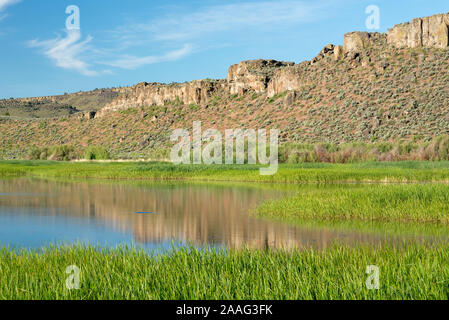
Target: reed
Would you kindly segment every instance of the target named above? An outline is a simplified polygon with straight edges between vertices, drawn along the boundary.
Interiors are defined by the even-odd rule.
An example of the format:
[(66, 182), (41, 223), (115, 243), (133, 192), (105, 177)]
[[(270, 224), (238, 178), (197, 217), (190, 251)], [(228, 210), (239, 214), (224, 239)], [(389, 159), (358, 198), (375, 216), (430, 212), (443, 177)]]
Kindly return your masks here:
[(306, 183), (343, 183), (386, 182), (402, 183), (419, 182), (449, 182), (449, 162), (407, 162), (385, 163), (374, 162), (355, 164), (334, 164), (316, 163), (292, 165), (281, 165), (277, 173), (271, 176), (261, 176), (259, 171), (260, 167), (255, 165), (214, 165), (210, 166), (204, 165), (181, 165), (177, 166), (169, 163), (149, 162), (127, 162), (123, 163), (117, 162), (104, 163), (98, 162), (62, 162), (40, 161), (9, 161), (0, 163), (0, 176), (24, 176), (48, 178), (86, 178), (109, 179), (136, 179), (161, 180), (212, 181), (259, 182), (270, 183), (293, 183), (297, 184)]
[[(138, 249), (104, 249), (80, 246), (47, 248), (39, 252), (23, 251), (17, 252), (5, 248), (0, 250), (0, 299), (78, 299), (82, 300), (109, 299), (161, 299), (165, 300), (180, 299), (300, 299), (312, 300), (329, 299), (447, 299), (449, 295), (449, 246), (432, 247), (410, 246), (404, 247), (388, 247), (373, 249), (369, 247), (350, 248), (337, 246), (320, 251), (311, 250), (299, 251), (230, 251), (198, 250), (191, 248), (174, 249), (164, 256), (151, 256)], [(67, 290), (66, 285), (66, 268), (74, 264), (80, 268), (80, 290)], [(371, 265), (379, 266), (380, 290), (369, 290), (366, 286), (366, 268)]]
[(302, 188), (298, 194), (290, 197), (268, 201), (261, 205), (257, 210), (258, 215), (292, 223), (301, 223), (305, 221), (336, 221), (340, 220), (357, 221), (408, 222), (449, 224), (449, 185), (435, 184), (413, 184), (411, 185), (346, 185), (317, 188)]

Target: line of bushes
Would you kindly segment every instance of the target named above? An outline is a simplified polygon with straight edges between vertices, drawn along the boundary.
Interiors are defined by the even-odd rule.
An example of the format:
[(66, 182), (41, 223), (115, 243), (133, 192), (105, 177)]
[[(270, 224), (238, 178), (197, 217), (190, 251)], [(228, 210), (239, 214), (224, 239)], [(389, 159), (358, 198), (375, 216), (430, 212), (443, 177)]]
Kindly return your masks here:
[(349, 163), (375, 161), (385, 162), (414, 160), (421, 161), (440, 161), (449, 160), (449, 135), (435, 137), (432, 141), (424, 143), (406, 142), (389, 142), (368, 144), (364, 143), (340, 144), (299, 144), (287, 143), (280, 146), (279, 151), (279, 159), (280, 163), (292, 163), (290, 164), (323, 162), (332, 163)]
[(103, 147), (95, 146), (91, 146), (93, 147), (88, 147), (85, 151), (84, 155), (84, 159), (89, 160), (106, 160), (110, 159), (110, 155), (108, 151)]
[[(324, 143), (310, 144), (292, 143), (288, 142), (279, 145), (279, 163), (290, 164), (313, 163), (348, 163), (371, 162), (376, 161), (380, 162), (407, 161), (440, 161), (449, 160), (449, 135), (445, 135), (434, 138), (431, 142), (424, 142), (402, 141), (396, 142), (366, 143), (358, 142), (343, 144)], [(245, 152), (245, 164), (248, 160), (248, 144), (246, 140), (244, 148)], [(160, 154), (170, 154), (166, 150)], [(270, 154), (269, 145), (266, 154)], [(224, 158), (225, 152), (224, 147), (222, 153)], [(234, 163), (235, 161), (235, 145), (234, 147)]]
[(103, 147), (95, 146), (88, 147), (84, 150), (77, 149), (73, 146), (65, 145), (60, 146), (36, 148), (31, 149), (28, 155), (28, 160), (42, 160), (65, 161), (78, 160), (82, 159), (89, 160), (107, 160), (111, 158), (108, 150)]
[[(308, 144), (286, 143), (279, 145), (279, 162), (291, 164), (310, 163), (352, 163), (378, 161), (381, 162), (404, 161), (414, 160), (419, 161), (440, 161), (449, 160), (449, 135), (445, 135), (434, 138), (431, 142), (414, 142), (410, 141), (398, 142), (366, 143), (334, 144), (328, 143)], [(111, 154), (106, 148), (99, 146), (93, 146), (82, 149), (78, 149), (72, 146), (63, 145), (55, 147), (33, 148), (28, 154), (28, 160), (47, 160), (66, 161), (83, 159), (90, 160), (106, 160), (111, 159)], [(144, 157), (149, 158), (155, 161), (163, 161), (169, 159), (170, 155), (170, 148), (154, 148), (144, 154), (120, 154), (116, 157), (123, 159)], [(247, 162), (248, 156), (247, 151), (248, 147), (245, 143), (245, 163)], [(225, 153), (223, 149), (223, 158)]]

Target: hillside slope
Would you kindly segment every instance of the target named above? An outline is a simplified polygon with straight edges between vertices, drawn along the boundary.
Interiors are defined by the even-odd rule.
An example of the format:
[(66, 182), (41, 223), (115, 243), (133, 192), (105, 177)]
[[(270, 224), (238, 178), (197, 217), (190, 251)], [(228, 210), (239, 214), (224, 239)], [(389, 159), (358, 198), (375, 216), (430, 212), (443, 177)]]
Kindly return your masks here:
[(121, 89), (98, 89), (87, 92), (81, 92), (56, 96), (38, 97), (33, 98), (5, 99), (0, 99), (0, 117), (10, 117), (26, 119), (33, 118), (52, 118), (72, 115), (78, 113), (96, 112), (117, 98)]
[(188, 83), (167, 85), (151, 83), (141, 83), (131, 88), (125, 88), (111, 101), (87, 116), (74, 115), (51, 119), (20, 120), (3, 118), (0, 122), (1, 158), (23, 158), (33, 146), (71, 145), (80, 149), (93, 145), (104, 146), (116, 157), (146, 157), (152, 150), (170, 146), (169, 137), (173, 129), (182, 128), (191, 129), (193, 121), (203, 121), (203, 128), (229, 129), (234, 128), (280, 128), (282, 142), (372, 142), (400, 140), (429, 141), (435, 137), (449, 133), (449, 13), (415, 20), (411, 23), (396, 26), (386, 34), (356, 32), (345, 35), (344, 46), (327, 45), (314, 59), (299, 64), (269, 60), (246, 61), (231, 67), (226, 80), (201, 80)]

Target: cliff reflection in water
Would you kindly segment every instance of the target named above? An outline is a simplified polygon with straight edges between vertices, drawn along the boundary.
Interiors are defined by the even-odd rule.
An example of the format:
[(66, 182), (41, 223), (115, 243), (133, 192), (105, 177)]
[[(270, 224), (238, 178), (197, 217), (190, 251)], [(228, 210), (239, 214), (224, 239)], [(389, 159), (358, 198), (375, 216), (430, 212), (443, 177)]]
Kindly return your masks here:
[[(0, 216), (5, 208), (32, 208), (34, 214), (63, 217), (77, 217), (88, 223), (93, 219), (120, 233), (132, 233), (135, 240), (140, 243), (161, 243), (165, 241), (183, 241), (198, 245), (223, 245), (229, 248), (240, 248), (244, 246), (255, 248), (277, 248), (310, 247), (323, 248), (333, 244), (337, 239), (341, 242), (352, 244), (363, 242), (378, 243), (387, 240), (383, 237), (364, 234), (363, 233), (301, 228), (255, 219), (248, 213), (265, 199), (278, 197), (288, 191), (279, 191), (265, 186), (259, 187), (228, 185), (214, 185), (146, 183), (137, 184), (97, 182), (52, 182), (44, 180), (26, 179), (16, 179), (0, 180)], [(154, 214), (135, 214), (142, 211)]]

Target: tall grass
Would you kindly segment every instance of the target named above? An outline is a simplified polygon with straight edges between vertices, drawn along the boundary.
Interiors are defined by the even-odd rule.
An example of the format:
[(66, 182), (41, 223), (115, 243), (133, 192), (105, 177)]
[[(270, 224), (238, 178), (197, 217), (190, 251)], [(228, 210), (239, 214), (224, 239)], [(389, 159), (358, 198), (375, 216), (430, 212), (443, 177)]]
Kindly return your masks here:
[(380, 163), (376, 162), (355, 164), (327, 164), (319, 163), (315, 164), (281, 165), (277, 173), (272, 176), (261, 176), (259, 171), (260, 167), (255, 165), (225, 165), (221, 166), (215, 165), (210, 166), (204, 165), (182, 165), (178, 166), (167, 163), (69, 163), (42, 161), (11, 161), (7, 162), (0, 162), (0, 176), (27, 176), (38, 177), (118, 179), (186, 180), (191, 181), (228, 181), (251, 182), (280, 183), (324, 183), (359, 182), (449, 182), (449, 162), (414, 162)]
[[(89, 247), (70, 247), (45, 249), (41, 253), (22, 251), (18, 253), (7, 249), (0, 250), (0, 299), (192, 299), (445, 299), (449, 298), (449, 245), (441, 247), (425, 247), (417, 246), (380, 248), (376, 250), (366, 247), (353, 248), (339, 247), (330, 248), (321, 252), (312, 250), (302, 251), (276, 252), (244, 251), (234, 252), (187, 249), (177, 249), (164, 256), (150, 256), (136, 249), (107, 250)], [(67, 277), (66, 268), (74, 264), (81, 269), (80, 290), (68, 290), (65, 285)], [(373, 264), (380, 268), (380, 290), (369, 290), (366, 286), (366, 267)]]
[(330, 188), (304, 188), (297, 195), (287, 198), (269, 201), (260, 206), (258, 210), (259, 215), (289, 222), (300, 222), (306, 220), (322, 221), (343, 220), (384, 221), (411, 222), (433, 222), (449, 224), (449, 185), (416, 185), (386, 185), (342, 186)]

